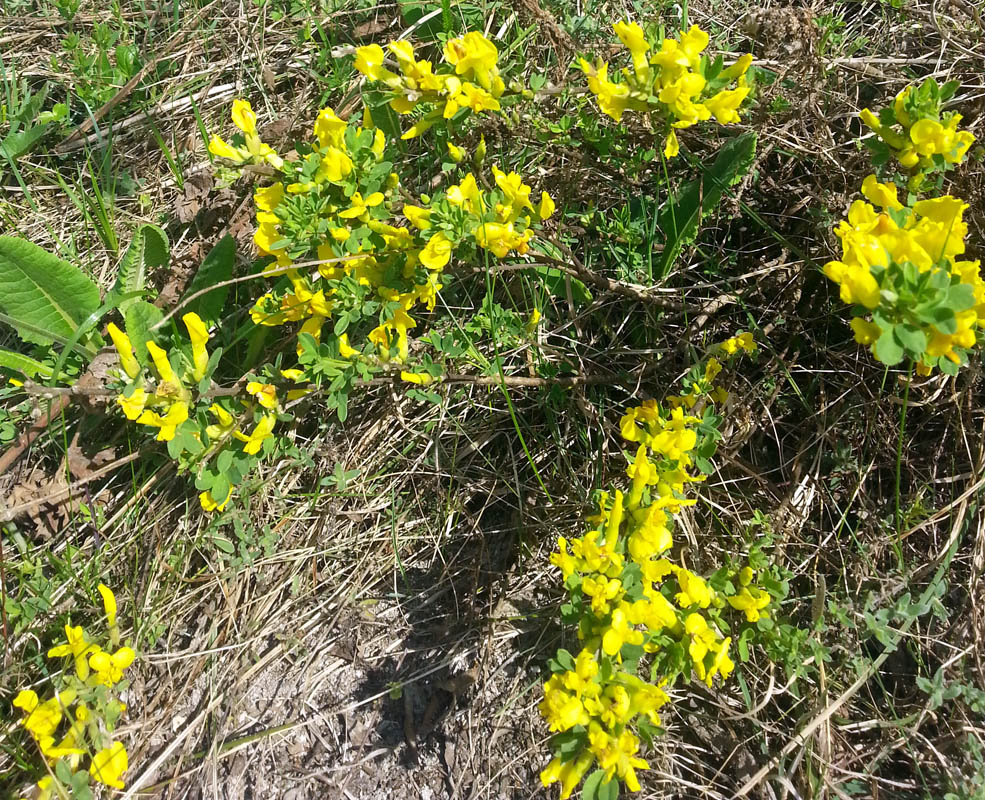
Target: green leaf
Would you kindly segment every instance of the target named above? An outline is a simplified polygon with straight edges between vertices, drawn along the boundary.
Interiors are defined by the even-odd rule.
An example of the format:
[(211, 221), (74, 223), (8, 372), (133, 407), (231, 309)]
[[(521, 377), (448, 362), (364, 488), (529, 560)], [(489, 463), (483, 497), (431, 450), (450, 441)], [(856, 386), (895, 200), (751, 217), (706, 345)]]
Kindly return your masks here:
[(898, 342), (892, 329), (883, 331), (874, 346), (874, 354), (877, 360), (889, 366), (897, 364), (902, 360), (904, 352), (902, 347)]
[[(218, 322), (228, 293), (228, 285), (219, 285), (230, 279), (236, 259), (236, 247), (234, 238), (227, 233), (207, 255), (187, 288), (185, 295), (188, 301), (181, 304), (184, 313), (195, 312), (208, 327)], [(215, 288), (195, 298), (196, 293), (214, 286)]]
[[(143, 293), (147, 287), (147, 274), (150, 269), (166, 265), (169, 259), (169, 244), (165, 231), (154, 225), (146, 224), (138, 228), (120, 263), (113, 291), (119, 294)], [(119, 308), (123, 315), (136, 300), (126, 299), (119, 302)]]
[(0, 240), (0, 306), (20, 337), (27, 342), (50, 346), (54, 341), (70, 339), (78, 328), (100, 305), (100, 295), (96, 284), (76, 267), (28, 241), (19, 238), (2, 236)]
[(47, 132), (48, 124), (32, 125), (24, 130), (8, 134), (0, 145), (0, 155), (10, 160), (14, 160), (29, 152), (35, 143)]
[(724, 190), (738, 182), (750, 169), (755, 155), (757, 138), (755, 133), (747, 132), (727, 142), (719, 151), (713, 163), (705, 171), (701, 178), (690, 182), (674, 197), (669, 199), (658, 220), (658, 225), (665, 235), (665, 245), (653, 275), (659, 279), (666, 278), (682, 250), (696, 239), (701, 220), (717, 207), (721, 200)]
[(150, 364), (146, 345), (146, 341), (154, 339), (151, 329), (162, 319), (162, 312), (155, 306), (144, 300), (138, 300), (128, 307), (124, 315), (126, 331), (134, 348), (138, 361), (145, 366)]
[(910, 325), (901, 324), (896, 326), (894, 330), (897, 341), (907, 350), (916, 357), (921, 354), (926, 350), (927, 344), (927, 336), (920, 328)]
[(601, 783), (598, 788), (597, 795), (598, 800), (617, 800), (619, 793), (620, 782), (614, 775), (609, 781)]
[(534, 268), (535, 272), (539, 277), (543, 285), (551, 295), (565, 301), (568, 296), (568, 285), (570, 280), (571, 294), (572, 298), (579, 304), (588, 304), (593, 298), (591, 292), (583, 282), (553, 267), (541, 265)]
[(583, 785), (581, 794), (582, 800), (596, 800), (600, 797), (599, 792), (599, 788), (603, 779), (605, 778), (605, 770), (597, 769), (586, 779)]
[(31, 358), (4, 348), (0, 348), (0, 367), (15, 370), (20, 372), (28, 378), (33, 378), (39, 375), (46, 379), (50, 379), (53, 374), (52, 369), (48, 366)]
[(399, 118), (395, 111), (389, 105), (390, 96), (378, 90), (370, 90), (363, 93), (363, 99), (369, 109), (373, 124), (384, 132), (388, 141), (399, 141), (402, 134)]

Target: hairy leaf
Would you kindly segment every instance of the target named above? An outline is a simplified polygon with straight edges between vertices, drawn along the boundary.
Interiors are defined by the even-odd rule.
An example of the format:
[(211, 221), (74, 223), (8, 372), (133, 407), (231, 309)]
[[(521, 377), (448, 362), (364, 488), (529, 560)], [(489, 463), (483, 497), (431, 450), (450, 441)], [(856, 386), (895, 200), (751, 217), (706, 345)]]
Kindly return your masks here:
[(3, 236), (0, 240), (0, 306), (21, 338), (28, 342), (44, 345), (72, 337), (76, 330), (100, 305), (100, 295), (96, 284), (76, 267), (26, 240)]
[(670, 199), (661, 213), (658, 224), (665, 236), (665, 246), (659, 262), (653, 275), (659, 279), (666, 278), (683, 248), (695, 242), (702, 219), (717, 207), (721, 200), (724, 190), (738, 182), (748, 171), (752, 164), (755, 154), (757, 138), (755, 133), (747, 132), (727, 142), (719, 151), (713, 163), (704, 172), (701, 178), (690, 182), (674, 197)]

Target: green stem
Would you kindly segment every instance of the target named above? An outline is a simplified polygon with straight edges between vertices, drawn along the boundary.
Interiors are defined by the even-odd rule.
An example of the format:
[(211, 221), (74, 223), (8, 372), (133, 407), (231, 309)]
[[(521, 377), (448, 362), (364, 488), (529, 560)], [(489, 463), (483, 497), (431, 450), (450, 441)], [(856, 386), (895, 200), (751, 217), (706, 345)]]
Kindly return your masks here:
[(903, 561), (901, 539), (902, 532), (901, 497), (901, 463), (909, 392), (912, 381), (913, 363), (912, 358), (909, 362), (907, 377), (900, 414), (899, 433), (897, 445), (895, 469), (895, 495), (894, 499), (895, 507), (895, 531), (896, 535), (895, 548), (901, 571), (903, 570)]

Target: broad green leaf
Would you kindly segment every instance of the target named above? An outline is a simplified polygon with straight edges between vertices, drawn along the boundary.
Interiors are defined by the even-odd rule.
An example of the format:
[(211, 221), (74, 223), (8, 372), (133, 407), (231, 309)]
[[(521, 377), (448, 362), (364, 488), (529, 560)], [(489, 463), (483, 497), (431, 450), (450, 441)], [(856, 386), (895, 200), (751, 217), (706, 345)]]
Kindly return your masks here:
[(897, 364), (902, 360), (904, 352), (902, 347), (897, 340), (893, 330), (887, 330), (882, 332), (879, 338), (874, 345), (874, 356), (881, 362), (889, 366)]
[(609, 781), (600, 783), (597, 792), (597, 796), (598, 800), (617, 800), (619, 793), (619, 788), (620, 784), (618, 779), (614, 775)]
[(926, 350), (927, 344), (927, 337), (923, 330), (915, 326), (907, 325), (897, 325), (895, 328), (895, 334), (898, 342), (913, 355), (917, 355), (921, 354)]
[(53, 374), (52, 368), (27, 356), (8, 350), (4, 348), (0, 348), (0, 367), (6, 368), (18, 371), (25, 375), (28, 378), (33, 378), (39, 375), (48, 380)]
[(755, 155), (757, 138), (755, 133), (747, 132), (727, 142), (719, 151), (713, 163), (705, 171), (701, 178), (690, 182), (674, 197), (669, 199), (658, 220), (659, 227), (665, 234), (664, 249), (654, 272), (655, 278), (662, 279), (668, 275), (683, 248), (694, 242), (697, 236), (701, 220), (719, 205), (724, 190), (738, 182), (749, 171)]
[[(227, 233), (207, 255), (186, 290), (185, 297), (189, 300), (180, 304), (183, 313), (195, 312), (209, 326), (219, 321), (228, 292), (228, 285), (219, 286), (231, 277), (236, 258), (236, 247), (234, 238)], [(214, 286), (217, 288), (195, 297), (200, 292)]]
[(143, 235), (144, 245), (144, 259), (146, 268), (155, 268), (165, 266), (170, 262), (170, 250), (168, 237), (164, 230), (154, 224), (143, 224), (140, 229)]
[(599, 787), (605, 776), (605, 771), (597, 768), (583, 783), (581, 796), (583, 800), (596, 800), (599, 796)]
[(162, 312), (155, 306), (145, 300), (138, 300), (128, 307), (124, 315), (125, 327), (135, 351), (138, 361), (146, 367), (150, 363), (146, 346), (146, 342), (154, 339), (151, 329), (162, 319)]
[(26, 240), (13, 237), (0, 236), (0, 306), (21, 338), (28, 342), (47, 345), (59, 339), (70, 339), (78, 328), (100, 305), (100, 295), (96, 284), (76, 267)]
[(540, 278), (543, 285), (553, 296), (563, 300), (568, 298), (567, 283), (566, 279), (570, 279), (571, 294), (573, 299), (581, 305), (592, 301), (592, 294), (586, 285), (581, 281), (553, 267), (541, 265), (534, 268), (536, 273)]
[[(155, 225), (145, 224), (138, 228), (119, 265), (117, 279), (112, 291), (121, 294), (143, 293), (147, 287), (147, 275), (150, 269), (166, 265), (169, 257), (169, 244), (165, 232)], [(132, 299), (120, 300), (119, 308), (122, 314), (136, 301)]]
[(390, 106), (388, 96), (377, 90), (370, 90), (363, 93), (363, 99), (369, 109), (373, 124), (384, 132), (388, 141), (394, 141), (399, 142), (402, 134), (401, 126), (398, 115)]
[(29, 152), (35, 143), (47, 132), (48, 124), (31, 125), (23, 130), (8, 134), (0, 145), (0, 156), (13, 160)]

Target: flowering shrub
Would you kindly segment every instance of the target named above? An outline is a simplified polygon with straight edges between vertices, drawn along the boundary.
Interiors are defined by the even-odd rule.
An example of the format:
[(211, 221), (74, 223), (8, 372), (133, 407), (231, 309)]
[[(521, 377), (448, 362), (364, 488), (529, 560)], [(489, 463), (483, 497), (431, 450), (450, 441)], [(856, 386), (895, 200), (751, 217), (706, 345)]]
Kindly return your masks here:
[(954, 86), (940, 87), (931, 79), (916, 87), (906, 87), (878, 117), (866, 108), (861, 119), (879, 135), (876, 161), (884, 166), (889, 151), (909, 173), (907, 205), (900, 201), (895, 183), (878, 181), (876, 174), (866, 177), (860, 190), (867, 201), (855, 199), (846, 218), (834, 229), (842, 245), (842, 259), (824, 265), (825, 275), (839, 284), (841, 300), (854, 306), (851, 324), (857, 342), (871, 347), (875, 359), (892, 366), (907, 358), (916, 363), (918, 374), (929, 375), (934, 366), (953, 376), (967, 360), (969, 350), (975, 346), (980, 328), (985, 327), (985, 286), (980, 273), (980, 262), (960, 259), (965, 252), (968, 227), (961, 217), (968, 204), (950, 195), (918, 200), (914, 193), (924, 186), (924, 177), (962, 163), (974, 138), (970, 132), (956, 130), (961, 117), (953, 112), (941, 113), (940, 104), (954, 92)]
[(137, 654), (128, 646), (120, 646), (116, 598), (109, 588), (101, 584), (98, 588), (104, 604), (107, 626), (106, 635), (93, 641), (81, 626), (65, 625), (66, 642), (49, 650), (47, 656), (65, 665), (53, 675), (54, 694), (43, 701), (34, 690), (24, 689), (16, 697), (12, 704), (24, 714), (21, 724), (30, 734), (39, 749), (49, 773), (38, 782), (35, 797), (41, 800), (57, 797), (91, 798), (90, 780), (118, 789), (124, 788), (122, 777), (128, 767), (127, 751), (123, 743), (114, 739), (113, 732), (126, 707), (118, 698), (128, 685), (123, 672), (132, 665)]
[[(252, 322), (261, 328), (288, 328), (296, 338), (297, 363), (270, 363), (222, 388), (215, 377), (221, 349), (206, 352), (210, 326), (194, 311), (183, 316), (191, 347), (144, 323), (126, 333), (113, 324), (108, 328), (121, 360), (119, 405), (129, 419), (153, 429), (183, 470), (193, 471), (203, 509), (222, 512), (245, 475), (276, 446), (275, 427), (295, 402), (316, 388), (322, 390), (324, 406), (345, 420), (349, 393), (355, 385), (383, 372), (415, 385), (427, 385), (442, 376), (443, 366), (418, 348), (412, 363), (410, 341), (422, 312), (433, 312), (439, 291), (453, 278), (454, 263), (472, 264), (527, 255), (539, 225), (553, 215), (556, 204), (545, 191), (537, 197), (519, 173), (485, 165), (481, 141), (469, 167), (464, 149), (447, 140), (454, 182), (431, 194), (413, 194), (395, 170), (394, 146), (366, 106), (359, 122), (343, 120), (329, 107), (318, 112), (310, 142), (298, 144), (286, 158), (260, 139), (255, 112), (246, 100), (235, 100), (231, 113), (237, 133), (230, 141), (213, 135), (210, 152), (234, 165), (256, 165), (275, 179), (255, 190), (257, 251), (268, 260), (263, 273), (272, 282), (249, 311)], [(407, 139), (441, 123), (445, 134), (469, 114), (498, 110), (507, 90), (499, 71), (497, 46), (478, 32), (447, 41), (440, 66), (416, 58), (412, 44), (402, 41), (359, 47), (355, 54), (355, 69), (382, 88), (388, 106), (399, 114), (423, 113), (402, 137)], [(618, 117), (625, 108), (648, 111), (679, 128), (713, 117), (724, 123), (738, 121), (737, 110), (750, 91), (745, 82), (749, 56), (726, 68), (701, 56), (709, 37), (695, 26), (678, 41), (668, 40), (653, 55), (639, 25), (620, 22), (615, 29), (633, 53), (634, 72), (619, 89), (594, 73), (590, 79), (604, 111)], [(603, 99), (624, 94), (627, 103)]]
[(703, 53), (709, 42), (709, 35), (696, 26), (680, 34), (678, 40), (664, 39), (658, 50), (637, 23), (620, 21), (613, 26), (621, 42), (630, 51), (632, 67), (621, 70), (622, 80), (616, 83), (608, 78), (608, 63), (600, 60), (593, 64), (582, 58), (579, 63), (603, 113), (618, 121), (627, 110), (649, 114), (656, 130), (664, 130), (664, 155), (670, 159), (679, 153), (679, 143), (676, 130), (689, 127), (713, 117), (722, 125), (740, 122), (738, 111), (751, 89), (747, 82), (747, 73), (753, 57), (748, 54), (726, 67), (721, 56), (711, 62)]
[[(697, 501), (687, 498), (687, 486), (704, 479), (693, 471), (697, 465), (707, 468), (718, 437), (715, 404), (727, 401), (727, 391), (713, 384), (723, 365), (713, 356), (686, 379), (684, 396), (668, 398), (668, 408), (652, 400), (627, 410), (620, 423), (621, 437), (637, 447), (626, 470), (628, 489), (600, 492), (597, 513), (589, 518), (590, 531), (571, 541), (561, 536), (551, 561), (561, 572), (569, 599), (562, 609), (562, 620), (576, 625), (581, 649), (576, 657), (561, 649), (554, 660), (539, 708), (554, 735), (552, 742), (556, 755), (540, 775), (545, 786), (561, 782), (561, 799), (568, 798), (594, 763), (599, 767), (585, 783), (584, 796), (616, 796), (620, 781), (635, 792), (641, 787), (635, 771), (649, 767), (639, 755), (640, 738), (651, 740), (660, 724), (659, 710), (671, 700), (666, 690), (680, 678), (693, 674), (711, 688), (716, 675), (724, 682), (735, 668), (730, 653), (733, 626), (726, 611), (741, 611), (747, 626), (769, 617), (770, 593), (760, 585), (754, 567), (724, 568), (706, 580), (673, 558), (673, 516)], [(725, 356), (756, 349), (750, 333), (742, 333), (714, 349)], [(648, 663), (649, 681), (637, 676), (642, 662)]]

